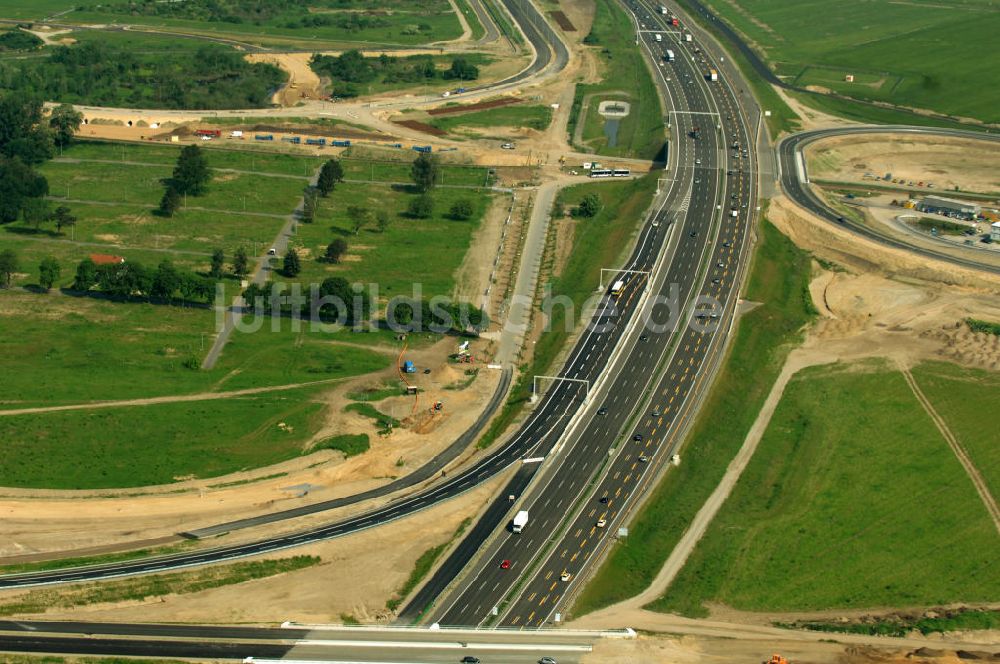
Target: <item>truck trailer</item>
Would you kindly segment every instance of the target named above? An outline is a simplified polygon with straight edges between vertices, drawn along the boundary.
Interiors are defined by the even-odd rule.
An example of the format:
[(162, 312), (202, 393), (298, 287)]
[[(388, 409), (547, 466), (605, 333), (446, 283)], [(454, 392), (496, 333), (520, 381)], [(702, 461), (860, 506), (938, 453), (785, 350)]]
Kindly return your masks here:
[(528, 522), (529, 514), (527, 510), (520, 510), (515, 516), (512, 521), (512, 533), (521, 533)]

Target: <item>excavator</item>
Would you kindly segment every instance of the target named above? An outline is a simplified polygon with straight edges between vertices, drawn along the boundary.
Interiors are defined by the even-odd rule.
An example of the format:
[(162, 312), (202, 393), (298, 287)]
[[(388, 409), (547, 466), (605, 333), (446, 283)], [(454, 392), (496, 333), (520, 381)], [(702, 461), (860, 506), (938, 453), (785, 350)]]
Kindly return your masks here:
[(763, 664), (789, 664), (788, 660), (784, 657), (779, 654), (773, 654), (769, 660), (762, 663)]

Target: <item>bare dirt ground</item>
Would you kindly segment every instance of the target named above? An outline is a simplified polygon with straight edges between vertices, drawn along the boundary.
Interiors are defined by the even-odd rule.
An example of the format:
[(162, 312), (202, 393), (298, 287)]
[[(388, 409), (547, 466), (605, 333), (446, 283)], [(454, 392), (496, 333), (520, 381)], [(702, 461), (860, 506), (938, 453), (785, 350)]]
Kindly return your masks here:
[(947, 196), (947, 190), (957, 187), (964, 191), (996, 194), (1000, 189), (1000, 171), (996, 168), (1000, 160), (1000, 145), (986, 141), (944, 137), (917, 137), (895, 134), (867, 135), (836, 137), (814, 142), (805, 148), (810, 177), (847, 182), (873, 183), (863, 178), (864, 173), (873, 173), (880, 177), (890, 172), (893, 178), (901, 178), (915, 182), (932, 182), (935, 186), (926, 193)]
[[(350, 536), (304, 547), (275, 557), (294, 555), (314, 555), (323, 559), (319, 565), (290, 573), (195, 593), (152, 598), (145, 601), (96, 604), (71, 610), (51, 611), (43, 614), (45, 619), (72, 619), (141, 622), (227, 623), (258, 623), (275, 624), (287, 620), (310, 623), (339, 623), (345, 614), (363, 622), (374, 622), (391, 617), (384, 604), (404, 582), (418, 557), (429, 548), (448, 542), (463, 520), (475, 517), (507, 478), (501, 475), (457, 500), (451, 500), (402, 520)], [(0, 601), (9, 602), (25, 591), (0, 592)]]
[(1000, 290), (1000, 276), (977, 270), (972, 270), (925, 258), (901, 249), (888, 248), (877, 243), (859, 237), (826, 221), (817, 219), (800, 209), (783, 196), (779, 195), (771, 199), (767, 217), (799, 246), (808, 249), (821, 258), (863, 272), (872, 272), (900, 277), (921, 279), (928, 282), (988, 289), (994, 291)]
[(810, 108), (789, 95), (783, 90), (775, 86), (770, 86), (799, 117), (800, 129), (804, 131), (847, 126), (857, 123)]
[[(378, 386), (397, 377), (395, 367), (350, 381), (317, 397), (330, 405), (326, 423), (313, 440), (341, 433), (368, 433), (372, 446), (368, 452), (345, 460), (339, 452), (324, 451), (253, 471), (142, 489), (78, 491), (5, 490), (0, 505), (5, 537), (0, 543), (0, 564), (13, 563), (12, 558), (59, 552), (72, 556), (75, 550), (94, 547), (134, 548), (135, 543), (229, 520), (353, 494), (382, 485), (417, 468), (444, 449), (473, 422), (495, 389), (500, 373), (484, 368), (491, 355), (492, 342), (480, 339), (471, 346), (477, 362), (460, 365), (448, 362), (447, 356), (456, 350), (457, 342), (447, 338), (435, 345), (405, 354), (422, 370), (431, 367), (431, 374), (410, 374), (410, 380), (422, 390), (415, 410), (413, 397), (390, 398), (374, 404), (381, 412), (405, 421), (386, 438), (375, 433), (378, 426), (370, 418), (341, 410), (347, 402), (345, 393)], [(343, 516), (377, 504), (370, 502), (325, 513), (325, 519)], [(443, 410), (432, 413), (430, 408), (434, 401), (443, 401)], [(475, 378), (465, 374), (465, 369), (479, 369)], [(445, 389), (459, 387), (471, 378), (472, 383), (462, 389)], [(303, 486), (310, 488), (303, 496)]]
[(30, 30), (25, 30), (41, 39), (47, 45), (70, 45), (76, 43), (76, 39), (69, 37), (62, 37), (60, 36), (72, 33), (73, 29), (55, 29), (49, 26), (42, 25)]
[(308, 53), (288, 53), (278, 54), (260, 53), (246, 55), (245, 59), (252, 63), (263, 62), (274, 65), (288, 73), (289, 77), (287, 84), (277, 91), (271, 101), (285, 107), (295, 106), (302, 99), (319, 99), (322, 95), (322, 87), (320, 79), (309, 66), (309, 61), (313, 55)]

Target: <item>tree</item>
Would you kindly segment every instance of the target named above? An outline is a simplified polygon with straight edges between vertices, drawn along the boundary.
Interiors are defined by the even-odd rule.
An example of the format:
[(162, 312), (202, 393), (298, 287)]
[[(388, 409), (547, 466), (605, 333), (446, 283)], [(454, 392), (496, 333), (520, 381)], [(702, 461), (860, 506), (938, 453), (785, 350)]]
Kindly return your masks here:
[(41, 198), (31, 198), (25, 200), (22, 205), (22, 215), (25, 222), (31, 224), (37, 233), (40, 229), (41, 222), (46, 222), (52, 219), (52, 213), (48, 200)]
[(323, 164), (317, 182), (317, 187), (320, 193), (323, 197), (327, 197), (334, 189), (336, 183), (343, 181), (344, 177), (343, 169), (339, 161), (335, 159), (330, 159)]
[(181, 202), (181, 194), (170, 184), (165, 190), (158, 209), (156, 211), (157, 214), (164, 217), (172, 217), (175, 212), (180, 208)]
[(62, 233), (62, 229), (65, 227), (76, 225), (77, 218), (71, 214), (71, 209), (66, 206), (58, 206), (52, 214), (51, 219), (55, 222), (58, 233)]
[(182, 149), (173, 172), (170, 184), (178, 193), (196, 196), (203, 194), (206, 186), (211, 178), (211, 172), (205, 155), (202, 149), (196, 145), (188, 145)]
[(39, 283), (44, 289), (48, 290), (52, 288), (53, 284), (57, 282), (61, 273), (61, 266), (56, 258), (50, 256), (42, 259), (39, 265)]
[[(26, 201), (44, 196), (48, 193), (48, 184), (46, 179), (37, 173), (25, 162), (19, 157), (8, 158), (0, 155), (0, 223), (12, 222), (20, 217)], [(4, 133), (1, 121), (0, 123), (0, 134)]]
[(390, 224), (390, 217), (388, 213), (384, 210), (378, 210), (376, 213), (376, 225), (378, 232), (383, 233), (387, 230)]
[(372, 224), (373, 214), (370, 209), (362, 206), (352, 206), (347, 207), (347, 214), (350, 219), (353, 232), (356, 236), (364, 226)]
[[(346, 324), (351, 325), (365, 320), (370, 314), (371, 304), (368, 292), (363, 289), (359, 292), (355, 292), (348, 281), (341, 277), (331, 277), (324, 280), (320, 285), (318, 292), (320, 298), (333, 297), (338, 299), (346, 308)], [(323, 321), (335, 321), (339, 312), (333, 307), (327, 307), (313, 313)]]
[(283, 260), (283, 273), (288, 277), (292, 278), (297, 276), (301, 271), (301, 264), (299, 256), (295, 250), (290, 248), (286, 253)]
[(10, 158), (19, 157), (24, 164), (32, 165), (41, 163), (52, 156), (52, 140), (49, 130), (43, 123), (42, 99), (31, 95), (18, 92), (13, 92), (8, 94), (0, 95), (0, 154)]
[(433, 188), (438, 178), (439, 164), (437, 157), (428, 153), (421, 153), (414, 161), (411, 168), (411, 176), (418, 191), (425, 192)]
[(603, 206), (600, 196), (595, 193), (590, 193), (585, 195), (577, 207), (574, 212), (574, 216), (590, 218), (596, 216)]
[(149, 293), (151, 297), (162, 300), (170, 300), (181, 285), (181, 276), (171, 262), (165, 259), (159, 265), (154, 275)]
[(91, 258), (87, 257), (78, 264), (74, 281), (72, 286), (73, 290), (84, 291), (90, 290), (98, 281), (97, 269), (96, 265)]
[(303, 192), (303, 202), (302, 211), (300, 217), (304, 223), (312, 223), (314, 220), (318, 202), (318, 191), (315, 187), (307, 186)]
[(235, 252), (232, 266), (233, 272), (237, 278), (242, 279), (249, 273), (249, 258), (245, 248), (241, 246)]
[(209, 274), (212, 278), (217, 280), (222, 278), (224, 265), (224, 251), (220, 248), (216, 248), (212, 253), (210, 269), (209, 270)]
[(434, 206), (434, 200), (429, 194), (423, 194), (411, 200), (407, 212), (410, 217), (422, 219), (433, 216)]
[(467, 199), (459, 199), (450, 207), (449, 215), (452, 219), (459, 220), (467, 220), (471, 219), (474, 213), (474, 207), (471, 201)]
[(478, 67), (470, 63), (464, 57), (457, 57), (452, 60), (451, 67), (442, 74), (445, 79), (470, 80), (476, 80), (479, 76), (479, 72)]
[(79, 129), (83, 119), (83, 115), (79, 112), (70, 104), (62, 104), (53, 110), (49, 120), (49, 127), (52, 129), (55, 145), (62, 148), (70, 145), (74, 137), (75, 132)]
[(343, 255), (348, 250), (348, 244), (343, 238), (336, 238), (327, 247), (324, 256), (326, 261), (333, 263), (338, 263)]
[(11, 286), (13, 274), (17, 272), (19, 268), (19, 260), (17, 255), (13, 250), (7, 249), (0, 252), (0, 282), (6, 289)]

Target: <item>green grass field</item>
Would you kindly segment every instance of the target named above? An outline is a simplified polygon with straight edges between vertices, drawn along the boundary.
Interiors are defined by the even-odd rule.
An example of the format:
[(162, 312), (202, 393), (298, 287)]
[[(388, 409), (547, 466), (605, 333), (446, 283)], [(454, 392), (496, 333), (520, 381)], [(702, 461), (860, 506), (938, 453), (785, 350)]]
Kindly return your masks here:
[(781, 368), (786, 355), (813, 313), (807, 290), (810, 273), (810, 257), (767, 221), (760, 228), (761, 242), (754, 257), (744, 298), (763, 303), (741, 318), (728, 355), (681, 450), (683, 464), (671, 469), (630, 524), (629, 537), (617, 546), (582, 593), (573, 610), (574, 615), (581, 615), (636, 595), (648, 586), (697, 512), (716, 486), (742, 443)]
[[(662, 151), (666, 140), (660, 99), (644, 58), (634, 42), (634, 29), (628, 16), (614, 0), (597, 0), (594, 24), (590, 36), (602, 65), (603, 82), (596, 84), (578, 84), (569, 129), (571, 142), (576, 124), (583, 123), (582, 144), (596, 154), (653, 159)], [(621, 120), (616, 134), (616, 145), (612, 147), (604, 133), (604, 120), (597, 112), (599, 100), (612, 99), (629, 102), (631, 106), (630, 114)], [(586, 95), (593, 95), (584, 114), (580, 109)]]
[[(212, 477), (275, 463), (302, 454), (304, 442), (322, 425), (324, 406), (309, 400), (309, 391), (302, 390), (209, 401), (0, 417), (0, 434), (4, 441), (4, 454), (0, 464), (0, 486), (63, 489), (87, 489), (133, 487), (170, 483), (180, 479)], [(276, 426), (283, 421), (292, 431)]]
[(919, 386), (969, 455), (976, 467), (983, 476), (993, 496), (1000, 499), (1000, 433), (993, 427), (982, 427), (985, 401), (1000, 388), (1000, 375), (994, 372), (968, 369), (945, 363), (925, 363), (913, 368), (912, 373)]
[[(337, 10), (334, 3), (316, 2), (316, 12), (304, 6), (276, 13), (261, 20), (225, 21), (192, 18), (184, 13), (184, 6), (172, 11), (167, 7), (157, 15), (144, 15), (140, 12), (129, 12), (125, 2), (101, 3), (102, 8), (61, 0), (42, 0), (27, 3), (19, 0), (0, 0), (0, 17), (38, 19), (58, 13), (61, 21), (86, 24), (126, 23), (186, 33), (228, 37), (255, 43), (300, 42), (325, 46), (341, 44), (374, 45), (415, 45), (458, 38), (461, 34), (461, 26), (447, 0), (393, 0), (389, 2), (354, 3), (350, 8), (362, 10), (358, 17), (368, 22), (337, 22), (352, 17), (351, 13)], [(302, 20), (331, 19), (331, 25), (303, 25)], [(392, 10), (375, 15), (367, 15), (366, 10)], [(206, 5), (203, 1), (191, 5)]]
[[(437, 188), (432, 194), (435, 201), (434, 215), (428, 219), (412, 219), (405, 214), (409, 202), (415, 195), (399, 188), (382, 185), (342, 184), (326, 199), (322, 199), (316, 221), (311, 224), (299, 224), (293, 243), (304, 256), (302, 273), (295, 279), (302, 283), (318, 283), (329, 276), (340, 276), (360, 283), (377, 283), (382, 297), (387, 299), (397, 295), (411, 295), (411, 286), (419, 282), (427, 299), (435, 295), (451, 296), (456, 286), (455, 275), (469, 248), (471, 240), (491, 200), (490, 195), (470, 190)], [(373, 212), (384, 211), (390, 215), (390, 224), (383, 233), (371, 225), (354, 234), (347, 209), (351, 205), (366, 207)], [(328, 244), (336, 238), (344, 238), (349, 244), (348, 256), (336, 265), (319, 261)], [(475, 213), (471, 220), (460, 221), (447, 218), (451, 205), (461, 199), (472, 201)]]
[(721, 603), (742, 610), (783, 611), (930, 605), (992, 601), (1000, 590), (1000, 578), (991, 572), (1000, 564), (1000, 538), (963, 470), (898, 371), (879, 360), (861, 364), (823, 366), (804, 370), (791, 379), (758, 449), (736, 487), (666, 595), (652, 606), (659, 610), (703, 616), (705, 602)]
[(444, 131), (455, 132), (467, 128), (519, 128), (523, 127), (543, 131), (550, 125), (552, 117), (552, 110), (549, 106), (537, 105), (513, 105), (509, 106), (459, 114), (431, 117), (428, 123)]
[[(990, 0), (946, 0), (934, 3), (871, 3), (864, 0), (846, 0), (831, 11), (827, 3), (816, 0), (792, 3), (749, 0), (738, 5), (720, 0), (706, 0), (706, 4), (750, 39), (779, 75), (802, 86), (814, 85), (860, 99), (887, 102), (907, 107), (923, 108), (954, 116), (977, 118), (988, 123), (1000, 120), (1000, 113), (990, 92), (1000, 83), (1000, 71), (982, 57), (982, 49), (1000, 29), (1000, 15)], [(847, 73), (856, 76), (852, 84), (845, 81)]]
[(482, 447), (488, 446), (515, 420), (530, 397), (533, 375), (548, 374), (583, 314), (584, 304), (595, 292), (600, 282), (601, 267), (620, 265), (625, 257), (624, 253), (652, 201), (656, 185), (656, 173), (638, 179), (618, 182), (587, 183), (566, 188), (560, 192), (560, 200), (568, 210), (589, 193), (597, 193), (601, 198), (603, 207), (596, 217), (572, 221), (564, 218), (556, 223), (573, 223), (572, 248), (565, 262), (556, 273), (552, 273), (552, 266), (543, 266), (539, 288), (550, 287), (551, 297), (566, 296), (573, 302), (573, 320), (567, 321), (566, 307), (553, 306), (548, 327), (536, 342), (531, 361), (521, 368), (521, 377), (514, 385), (506, 403), (478, 443)]

